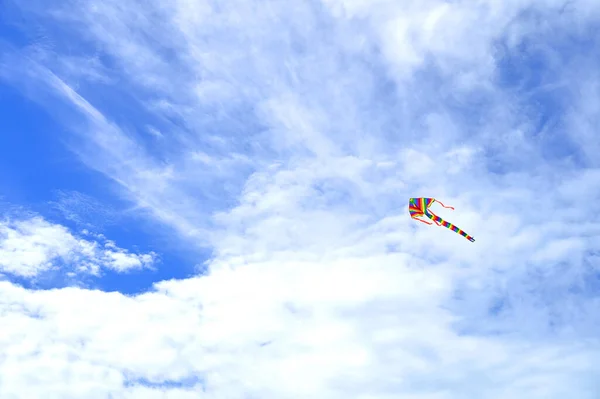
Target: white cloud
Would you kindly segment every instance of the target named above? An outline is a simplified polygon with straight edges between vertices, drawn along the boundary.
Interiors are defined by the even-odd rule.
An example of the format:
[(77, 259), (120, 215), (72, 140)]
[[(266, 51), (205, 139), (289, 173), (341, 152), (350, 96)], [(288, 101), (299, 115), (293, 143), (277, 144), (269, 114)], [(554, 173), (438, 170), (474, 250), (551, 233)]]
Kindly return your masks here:
[[(598, 267), (597, 170), (593, 169), (595, 84), (589, 84), (590, 61), (576, 73), (563, 72), (571, 65), (552, 46), (556, 39), (580, 34), (569, 29), (598, 23), (592, 1), (576, 1), (561, 15), (559, 1), (402, 1), (342, 1), (260, 4), (233, 1), (220, 4), (182, 0), (167, 5), (118, 1), (58, 3), (52, 11), (33, 2), (21, 6), (35, 17), (45, 14), (69, 34), (83, 36), (112, 59), (110, 69), (99, 68), (108, 80), (119, 77), (120, 87), (110, 86), (112, 96), (133, 92), (142, 130), (152, 125), (162, 139), (149, 142), (111, 121), (111, 110), (102, 99), (75, 89), (73, 69), (6, 51), (1, 74), (15, 83), (50, 91), (52, 98), (85, 116), (87, 124), (76, 125), (73, 148), (87, 164), (117, 181), (134, 201), (196, 245), (211, 245), (214, 251), (207, 277), (158, 283), (156, 292), (133, 296), (76, 289), (30, 291), (0, 283), (3, 326), (0, 338), (2, 397), (114, 397), (318, 398), (594, 398), (598, 396)], [(74, 252), (82, 266), (90, 259), (113, 269), (143, 264), (147, 255), (133, 257), (111, 246), (100, 248), (49, 225), (43, 238), (10, 226), (26, 248), (10, 263), (28, 271)], [(520, 80), (508, 88), (501, 81), (502, 51), (519, 59), (524, 38), (561, 72), (543, 79), (544, 89)], [(438, 213), (476, 237), (473, 244), (446, 229), (416, 224), (407, 217), (406, 202), (413, 195), (434, 196), (457, 209)], [(573, 106), (547, 110), (565, 125), (550, 131), (559, 138), (558, 145), (537, 130), (538, 105), (531, 100), (532, 91), (560, 87)], [(565, 146), (568, 127), (571, 147), (588, 156), (572, 162), (545, 150)], [(39, 102), (50, 109), (58, 106), (42, 97)], [(541, 68), (523, 65), (532, 76)], [(66, 52), (65, 44), (58, 42), (56, 52)], [(578, 55), (588, 59), (595, 47)]]
[(111, 269), (120, 272), (144, 268), (152, 267), (156, 257), (155, 253), (143, 254), (134, 254), (118, 247), (109, 241), (104, 244), (74, 236), (68, 229), (60, 225), (50, 223), (40, 217), (34, 217), (29, 219), (19, 220), (5, 220), (0, 223), (0, 271), (14, 275), (31, 278), (37, 276), (46, 271), (74, 267), (76, 273), (85, 273), (98, 274), (101, 268)]
[(117, 212), (113, 208), (106, 204), (99, 202), (97, 199), (76, 191), (70, 192), (60, 190), (56, 192), (57, 200), (48, 202), (53, 208), (60, 212), (61, 215), (68, 220), (75, 223), (79, 226), (94, 229), (105, 227), (107, 225), (116, 224), (118, 220)]
[[(66, 397), (91, 396), (144, 397), (144, 390), (123, 387), (124, 380), (153, 382), (156, 386), (168, 381), (185, 383), (193, 374), (199, 379), (190, 389), (207, 397), (306, 397), (314, 395), (331, 398), (357, 396), (460, 397), (474, 393), (481, 397), (559, 397), (566, 392), (576, 390), (579, 397), (593, 397), (593, 373), (597, 371), (597, 349), (582, 344), (541, 341), (535, 344), (513, 337), (460, 335), (451, 327), (457, 318), (439, 306), (450, 298), (452, 281), (435, 271), (409, 267), (404, 256), (394, 256), (332, 263), (258, 263), (236, 271), (219, 271), (208, 277), (160, 284), (158, 292), (131, 297), (77, 289), (29, 292), (6, 283), (0, 284), (3, 301), (3, 353), (2, 374), (9, 377), (0, 389), (3, 396), (40, 397), (44, 394)], [(174, 398), (186, 398), (185, 390), (164, 388)]]

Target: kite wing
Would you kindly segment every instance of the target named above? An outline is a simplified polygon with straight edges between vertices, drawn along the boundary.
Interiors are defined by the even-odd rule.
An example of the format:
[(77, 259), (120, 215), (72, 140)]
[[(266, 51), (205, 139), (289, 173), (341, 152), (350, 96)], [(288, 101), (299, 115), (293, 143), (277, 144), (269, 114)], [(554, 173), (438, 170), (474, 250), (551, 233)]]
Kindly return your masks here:
[(447, 206), (433, 198), (423, 198), (410, 198), (409, 203), (409, 211), (411, 218), (427, 224), (432, 224), (420, 219), (420, 217), (426, 216), (439, 226), (443, 226), (461, 235), (473, 243), (476, 239), (469, 235), (461, 229), (449, 222), (434, 214), (429, 208), (436, 201), (445, 208), (453, 209), (455, 208)]

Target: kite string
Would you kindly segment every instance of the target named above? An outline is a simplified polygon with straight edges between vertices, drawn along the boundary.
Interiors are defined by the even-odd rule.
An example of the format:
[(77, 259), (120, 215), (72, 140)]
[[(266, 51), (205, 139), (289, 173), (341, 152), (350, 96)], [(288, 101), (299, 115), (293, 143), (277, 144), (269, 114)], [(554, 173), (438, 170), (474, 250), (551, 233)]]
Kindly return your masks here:
[(440, 201), (436, 199), (435, 201), (439, 203), (439, 204), (445, 208), (451, 209), (454, 210), (455, 208), (451, 206), (447, 206), (445, 205)]

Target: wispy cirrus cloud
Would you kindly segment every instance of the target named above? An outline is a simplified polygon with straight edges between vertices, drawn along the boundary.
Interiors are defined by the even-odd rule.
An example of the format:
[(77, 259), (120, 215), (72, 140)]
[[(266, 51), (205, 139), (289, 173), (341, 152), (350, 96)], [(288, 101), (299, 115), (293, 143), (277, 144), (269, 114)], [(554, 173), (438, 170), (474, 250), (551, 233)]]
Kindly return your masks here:
[(50, 206), (61, 214), (66, 219), (74, 223), (79, 227), (93, 229), (101, 228), (105, 226), (117, 223), (118, 217), (116, 210), (92, 197), (79, 192), (74, 192), (58, 191), (56, 194), (56, 200), (48, 202)]
[[(598, 303), (598, 187), (593, 129), (598, 43), (589, 33), (598, 25), (598, 14), (592, 1), (401, 1), (312, 1), (299, 3), (207, 2), (182, 0), (163, 5), (156, 2), (57, 2), (49, 9), (39, 1), (16, 5), (27, 19), (45, 26), (53, 46), (5, 46), (1, 75), (71, 127), (64, 138), (83, 163), (119, 183), (124, 196), (186, 240), (187, 245), (211, 248), (206, 276), (156, 283), (154, 292), (132, 296), (77, 289), (32, 292), (4, 282), (0, 287), (13, 330), (4, 341), (4, 396), (36, 397), (48, 392), (51, 383), (31, 376), (51, 375), (56, 396), (187, 397), (293, 397), (528, 398), (597, 397)], [(433, 196), (457, 208), (442, 215), (477, 238), (473, 244), (441, 227), (415, 225), (406, 215), (406, 200), (414, 195)]]

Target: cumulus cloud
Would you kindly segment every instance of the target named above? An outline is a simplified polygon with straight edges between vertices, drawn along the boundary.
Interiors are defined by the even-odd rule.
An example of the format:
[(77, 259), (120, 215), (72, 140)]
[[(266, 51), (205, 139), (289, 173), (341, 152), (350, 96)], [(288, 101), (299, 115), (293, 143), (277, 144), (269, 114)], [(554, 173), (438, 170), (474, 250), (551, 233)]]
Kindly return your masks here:
[[(3, 324), (0, 392), (2, 397), (54, 397), (359, 398), (594, 398), (598, 396), (598, 242), (598, 175), (593, 130), (597, 97), (594, 61), (600, 49), (587, 35), (600, 21), (593, 1), (375, 1), (341, 0), (296, 2), (211, 2), (180, 0), (165, 4), (121, 0), (98, 3), (81, 1), (18, 4), (24, 18), (44, 24), (53, 38), (53, 47), (4, 45), (0, 74), (71, 128), (65, 139), (82, 162), (119, 183), (125, 196), (176, 233), (174, 238), (212, 249), (206, 276), (157, 283), (153, 292), (133, 296), (78, 289), (30, 291), (6, 282), (0, 283)], [(66, 233), (63, 229), (37, 219), (3, 227), (28, 251), (14, 252), (15, 270), (40, 270), (53, 259), (69, 259), (72, 264), (124, 268), (149, 261)], [(474, 236), (474, 244), (445, 229), (413, 223), (407, 216), (407, 199), (414, 196), (433, 196), (457, 208), (440, 214)], [(44, 227), (39, 236), (27, 230), (27, 223)], [(77, 42), (79, 55), (64, 58)], [(125, 108), (130, 119), (120, 123)]]
[(107, 241), (103, 244), (93, 239), (89, 240), (73, 235), (66, 227), (51, 223), (40, 217), (34, 217), (29, 219), (19, 220), (8, 219), (0, 222), (0, 270), (13, 275), (31, 278), (50, 270), (65, 267), (73, 267), (73, 273), (90, 273), (96, 275), (100, 273), (101, 267), (121, 272), (137, 269), (152, 267), (156, 257), (155, 253), (141, 254), (134, 254), (116, 246), (113, 242)]
[(47, 395), (74, 397), (78, 395), (136, 397), (169, 391), (169, 396), (185, 398), (192, 393), (206, 397), (306, 397), (318, 395), (337, 399), (351, 394), (360, 397), (387, 397), (397, 395), (419, 398), (454, 398), (476, 393), (479, 397), (557, 397), (576, 388), (580, 397), (593, 397), (597, 348), (574, 341), (533, 343), (516, 339), (457, 334), (452, 325), (457, 319), (448, 311), (439, 307), (451, 290), (451, 280), (440, 276), (438, 271), (407, 267), (401, 256), (332, 263), (323, 270), (323, 263), (257, 263), (239, 271), (215, 272), (211, 277), (159, 284), (156, 292), (133, 297), (74, 289), (31, 292), (4, 283), (0, 284), (7, 328), (4, 333), (2, 374), (11, 376), (0, 390), (4, 396), (39, 396), (43, 386)]

